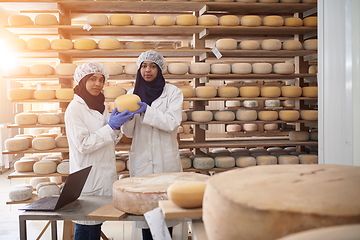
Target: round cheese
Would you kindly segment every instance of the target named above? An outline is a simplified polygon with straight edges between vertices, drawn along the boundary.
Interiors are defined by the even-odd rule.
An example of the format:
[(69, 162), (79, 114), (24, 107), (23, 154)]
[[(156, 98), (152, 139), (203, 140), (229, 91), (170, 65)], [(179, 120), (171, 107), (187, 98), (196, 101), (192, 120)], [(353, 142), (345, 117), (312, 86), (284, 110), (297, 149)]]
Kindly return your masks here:
[(37, 193), (40, 199), (41, 198), (55, 195), (59, 195), (60, 193), (60, 189), (58, 185), (48, 185), (41, 187), (37, 192)]
[(56, 148), (55, 139), (52, 137), (36, 137), (32, 142), (32, 146), (34, 150), (45, 151), (43, 150), (48, 150)]
[(137, 103), (142, 101), (141, 100), (139, 96), (135, 94), (124, 94), (126, 95), (122, 95), (116, 98), (114, 102), (118, 112), (122, 112), (126, 110), (130, 111), (128, 112), (133, 112), (139, 109), (140, 109), (140, 105)]
[(120, 26), (124, 26), (131, 25), (132, 21), (130, 16), (125, 14), (114, 14), (109, 17), (109, 21), (110, 25)]
[(318, 95), (318, 87), (314, 86), (309, 86), (311, 87), (303, 87), (302, 90), (302, 96), (305, 97), (312, 97), (316, 98)]
[(287, 40), (282, 43), (282, 49), (287, 50), (301, 50), (302, 48), (302, 43), (298, 40)]
[(67, 136), (57, 136), (55, 139), (55, 144), (57, 148), (68, 148), (69, 145), (68, 144)]
[(167, 70), (169, 74), (173, 74), (182, 75), (188, 73), (189, 67), (186, 63), (169, 63), (168, 67), (167, 65)]
[(213, 117), (213, 113), (210, 111), (207, 110), (203, 111), (193, 111), (191, 114), (191, 120), (197, 122), (207, 122), (212, 121)]
[(309, 73), (314, 74), (318, 72), (318, 66), (316, 65), (311, 65), (310, 67), (309, 65), (308, 72)]
[(125, 49), (145, 49), (146, 47), (145, 43), (141, 42), (134, 41), (136, 42), (126, 42), (125, 45)]
[(58, 25), (58, 21), (55, 15), (51, 14), (47, 14), (43, 13), (45, 14), (37, 14), (34, 19), (35, 25)]
[(212, 63), (210, 66), (210, 73), (215, 74), (229, 74), (231, 72), (231, 68), (230, 64), (226, 63)]
[(11, 50), (16, 51), (25, 50), (26, 48), (26, 41), (22, 39), (16, 38), (9, 38), (11, 39), (7, 39), (3, 40), (3, 43), (6, 48)]
[(280, 105), (280, 100), (265, 100), (265, 106), (268, 107), (279, 107)]
[(220, 50), (233, 50), (237, 49), (237, 41), (234, 39), (229, 39), (225, 38), (223, 39), (218, 39), (215, 43), (215, 47), (219, 49)]
[(59, 75), (73, 75), (77, 66), (76, 64), (68, 63), (61, 63), (57, 65), (56, 65), (55, 69), (55, 73)]
[(264, 121), (274, 121), (278, 119), (278, 112), (276, 111), (271, 111), (267, 110), (269, 111), (258, 111), (258, 119)]
[(225, 111), (219, 111), (215, 112), (214, 117), (215, 120), (218, 121), (231, 121), (235, 120), (235, 113), (231, 111), (227, 111), (223, 110)]
[(179, 182), (171, 184), (167, 189), (167, 194), (169, 199), (176, 205), (182, 208), (197, 208), (202, 206), (203, 196), (205, 191), (206, 185), (206, 183), (201, 181), (181, 181), (183, 182)]
[(182, 91), (184, 99), (185, 98), (189, 98), (194, 97), (194, 92), (193, 88), (189, 87), (181, 87), (180, 90)]
[(137, 71), (139, 68), (136, 63), (129, 63), (124, 66), (124, 70), (125, 74), (137, 74)]
[(190, 158), (183, 156), (180, 157), (182, 167), (183, 169), (187, 169), (191, 168), (192, 164), (192, 162)]
[(252, 66), (252, 72), (255, 74), (270, 74), (272, 72), (272, 68), (273, 68), (271, 64), (269, 63), (253, 63)]
[(193, 162), (193, 167), (196, 169), (202, 170), (206, 170), (211, 169), (215, 167), (215, 162), (213, 158), (212, 157), (204, 156), (196, 156), (198, 157), (194, 157)]
[(247, 108), (253, 108), (258, 107), (258, 102), (255, 100), (247, 100), (243, 101), (243, 106)]
[(263, 19), (263, 25), (266, 26), (275, 27), (279, 27), (284, 25), (284, 21), (283, 17), (276, 15), (271, 15), (269, 16), (265, 16)]
[(192, 74), (209, 74), (210, 72), (210, 64), (208, 63), (201, 63), (197, 62), (199, 63), (191, 63), (189, 69), (189, 73)]
[(20, 114), (16, 114), (14, 119), (15, 123), (15, 124), (22, 125), (33, 125), (37, 124), (38, 120), (38, 115), (34, 113), (18, 113)]
[(119, 172), (124, 171), (126, 168), (126, 163), (122, 160), (116, 160), (116, 171)]
[(287, 17), (289, 18), (285, 18), (284, 22), (284, 26), (293, 27), (299, 27), (303, 26), (303, 20), (301, 18), (297, 17)]
[(19, 134), (20, 135), (15, 135), (14, 138), (24, 137), (28, 139), (28, 148), (32, 147), (32, 141), (34, 137), (33, 135)]
[(295, 67), (293, 63), (275, 63), (273, 66), (273, 72), (277, 74), (293, 74), (295, 71)]
[[(55, 173), (57, 169), (57, 164), (55, 162), (51, 161), (39, 161), (41, 162), (37, 162), (33, 165), (33, 169), (34, 173), (39, 174), (48, 174)], [(42, 184), (38, 184), (38, 186), (40, 185)]]
[(115, 38), (104, 38), (98, 41), (98, 48), (100, 49), (111, 50), (115, 49), (119, 49), (121, 48), (121, 44), (119, 40)]
[(132, 24), (135, 25), (142, 26), (146, 26), (153, 25), (154, 23), (154, 17), (150, 14), (134, 14), (132, 18)]
[(316, 131), (311, 131), (310, 134), (309, 138), (310, 136), (310, 140), (314, 141), (318, 141), (318, 132)]
[(280, 1), (278, 0), (259, 0), (260, 3), (277, 3)]
[(212, 98), (217, 96), (217, 91), (216, 87), (212, 86), (199, 86), (195, 88), (195, 95), (196, 97), (205, 98)]
[(14, 26), (30, 25), (34, 25), (34, 23), (30, 17), (26, 15), (11, 15), (10, 17), (9, 15), (8, 21), (9, 25)]
[[(255, 157), (257, 158), (256, 159), (257, 165), (272, 165), (277, 164), (277, 158), (276, 156), (266, 155), (259, 155)], [(261, 152), (260, 154), (262, 154)]]
[(301, 164), (318, 164), (318, 156), (314, 154), (301, 154), (299, 155), (298, 155), (300, 163)]
[(65, 100), (69, 100), (73, 99), (74, 95), (74, 90), (71, 88), (63, 88), (61, 89), (57, 89), (55, 93), (56, 98), (59, 99)]
[(36, 90), (34, 93), (34, 99), (40, 100), (44, 100), (55, 99), (56, 97), (55, 90), (45, 89), (41, 89), (43, 90)]
[(35, 136), (37, 137), (51, 137), (55, 139), (58, 135), (57, 133), (43, 132), (45, 133), (41, 133), (37, 135)]
[(236, 2), (250, 3), (253, 3), (258, 1), (256, 0), (236, 0)]
[(244, 125), (243, 123), (243, 128), (245, 132), (249, 132), (258, 131), (258, 125), (254, 123), (245, 123)]
[(69, 39), (53, 39), (50, 44), (50, 48), (54, 50), (66, 50), (73, 49), (74, 43)]
[(260, 47), (260, 42), (253, 40), (244, 40), (239, 43), (239, 48), (243, 50), (258, 50)]
[(219, 25), (224, 26), (238, 26), (240, 24), (240, 20), (238, 16), (234, 15), (224, 15), (220, 17), (219, 18)]
[(281, 95), (281, 91), (280, 87), (276, 86), (263, 86), (262, 88), (261, 86), (260, 95), (263, 97), (279, 97)]
[(74, 42), (74, 49), (81, 50), (92, 50), (97, 48), (97, 43), (92, 39), (76, 39)]
[(208, 14), (204, 14), (206, 15), (199, 16), (197, 19), (197, 23), (198, 25), (209, 26), (213, 26), (218, 25), (218, 17), (216, 15)]
[(241, 125), (239, 124), (229, 124), (227, 125), (226, 126), (226, 132), (237, 132), (241, 131)]
[(22, 151), (28, 149), (29, 145), (28, 139), (25, 137), (19, 137), (15, 138), (10, 138), (6, 139), (4, 145), (5, 145), (5, 149), (9, 151), (9, 152), (16, 151)]
[(35, 75), (50, 75), (54, 74), (55, 70), (54, 69), (51, 65), (45, 64), (33, 64), (35, 65), (31, 65), (29, 69), (30, 74)]
[(156, 17), (155, 21), (155, 25), (162, 26), (170, 26), (175, 25), (175, 19), (173, 17), (169, 16), (158, 16), (160, 17)]
[(307, 39), (309, 40), (305, 40), (303, 44), (304, 49), (309, 50), (317, 50), (318, 48), (318, 43), (317, 39)]
[(300, 113), (300, 118), (304, 120), (307, 120), (314, 121), (318, 120), (318, 110), (301, 110)]
[(230, 98), (237, 97), (239, 94), (239, 88), (235, 87), (227, 86), (220, 86), (217, 91), (217, 93), (219, 97)]
[(113, 87), (105, 87), (104, 90), (104, 94), (105, 98), (110, 99), (114, 99), (122, 95), (125, 95), (126, 93), (126, 89), (125, 89), (121, 87), (115, 86)]
[(266, 50), (280, 50), (282, 46), (282, 44), (280, 40), (278, 39), (266, 39), (261, 42), (261, 49)]
[(244, 86), (239, 88), (239, 93), (241, 97), (258, 97), (260, 94), (260, 88), (256, 86)]
[(280, 0), (281, 3), (300, 3), (300, 0)]
[(108, 17), (104, 14), (91, 14), (86, 17), (86, 23), (93, 26), (103, 26), (108, 24)]
[(299, 164), (300, 162), (299, 163), (299, 158), (298, 156), (288, 155), (282, 155), (278, 157), (278, 163), (281, 164)]
[(104, 66), (108, 72), (110, 76), (115, 75), (121, 75), (123, 72), (123, 67), (124, 69), (123, 65), (122, 65), (118, 63), (103, 63)]
[(33, 170), (33, 166), (36, 161), (32, 159), (25, 159), (23, 160), (15, 161), (14, 166), (15, 171), (20, 172), (32, 172)]
[(300, 116), (299, 111), (295, 110), (280, 110), (279, 113), (279, 119), (285, 121), (296, 121), (298, 120)]
[(27, 40), (27, 49), (30, 50), (49, 50), (51, 48), (51, 44), (49, 40), (45, 38), (29, 38), (31, 39)]
[(309, 139), (309, 132), (305, 131), (290, 131), (289, 136), (289, 140), (292, 141), (308, 141)]
[(57, 114), (60, 118), (60, 123), (65, 123), (64, 119), (65, 115), (65, 112), (58, 112)]
[(19, 65), (20, 66), (16, 66), (9, 68), (8, 68), (5, 70), (7, 75), (12, 76), (17, 76), (15, 75), (21, 76), (30, 74), (29, 73), (29, 68), (27, 66), (23, 66)]
[(51, 181), (51, 176), (50, 178), (50, 182), (43, 182), (39, 183), (36, 187), (36, 191), (38, 192), (42, 187), (52, 185), (56, 185), (56, 183)]
[(252, 71), (252, 65), (249, 63), (233, 63), (231, 66), (231, 72), (234, 74), (250, 74)]
[(256, 164), (256, 159), (254, 157), (250, 156), (237, 156), (235, 162), (237, 167), (245, 168), (246, 167), (255, 166)]
[(197, 24), (197, 17), (193, 15), (187, 14), (183, 15), (180, 15), (176, 17), (176, 25), (188, 26), (192, 26)]
[(277, 123), (266, 123), (268, 124), (264, 124), (264, 126), (263, 126), (265, 131), (275, 131), (279, 129), (279, 127)]
[(299, 86), (282, 86), (281, 89), (281, 95), (284, 97), (300, 97), (302, 93), (302, 88)]
[(22, 185), (17, 185), (12, 188), (11, 188), (9, 192), (9, 196), (10, 200), (15, 202), (20, 201), (24, 201), (29, 200), (32, 196), (33, 188), (28, 186)]
[(318, 23), (317, 25), (317, 16), (309, 16), (311, 17), (307, 17), (303, 19), (303, 22), (304, 26), (309, 27), (317, 27)]
[(215, 167), (220, 168), (231, 168), (235, 167), (235, 158), (231, 156), (219, 156), (215, 157)]
[(241, 16), (240, 25), (245, 26), (254, 27), (262, 25), (262, 20), (260, 16), (256, 15), (247, 15), (242, 17)]
[(239, 109), (236, 112), (236, 119), (240, 121), (253, 121), (257, 120), (257, 111), (255, 110)]
[[(33, 177), (32, 179), (31, 177), (30, 184), (34, 187), (32, 188), (36, 188), (39, 183), (46, 182), (50, 182), (50, 178), (46, 177)], [(33, 171), (33, 169), (30, 170)]]
[(115, 208), (128, 213), (139, 215), (141, 215), (157, 207), (160, 200), (168, 200), (167, 189), (171, 184), (184, 181), (199, 181), (206, 182), (209, 177), (203, 174), (184, 172), (174, 172), (172, 173), (162, 173), (152, 174), (120, 179), (113, 184), (113, 204)]

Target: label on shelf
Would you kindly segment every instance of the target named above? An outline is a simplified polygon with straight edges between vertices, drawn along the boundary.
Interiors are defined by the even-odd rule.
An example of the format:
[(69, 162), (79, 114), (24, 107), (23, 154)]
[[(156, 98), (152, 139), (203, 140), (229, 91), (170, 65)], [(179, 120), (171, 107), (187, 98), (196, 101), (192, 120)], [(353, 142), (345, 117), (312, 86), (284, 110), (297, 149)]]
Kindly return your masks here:
[(213, 49), (212, 47), (212, 52), (213, 52), (217, 59), (219, 59), (223, 56), (222, 55), (216, 47), (214, 47)]

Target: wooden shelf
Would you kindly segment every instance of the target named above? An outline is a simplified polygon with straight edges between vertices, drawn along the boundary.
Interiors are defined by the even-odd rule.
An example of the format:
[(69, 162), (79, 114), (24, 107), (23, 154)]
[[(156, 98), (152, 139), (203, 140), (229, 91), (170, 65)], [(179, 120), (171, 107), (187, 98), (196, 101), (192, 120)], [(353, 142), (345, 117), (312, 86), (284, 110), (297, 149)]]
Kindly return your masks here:
[(32, 149), (34, 148), (28, 148), (28, 149), (21, 151), (10, 151), (6, 150), (1, 153), (4, 154), (18, 154), (35, 153), (54, 153), (69, 152), (69, 149), (67, 148), (56, 148), (48, 150), (41, 150), (43, 151)]
[(34, 99), (31, 99), (27, 100), (11, 100), (11, 102), (16, 103), (55, 103), (66, 102), (70, 102), (72, 99), (65, 100), (59, 99), (40, 100)]
[(65, 177), (69, 175), (67, 174), (54, 173), (50, 174), (37, 174), (33, 172), (24, 172), (20, 173), (15, 171), (8, 175), (8, 179), (15, 178), (24, 178), (41, 177), (45, 176), (48, 177)]
[(241, 101), (246, 100), (287, 100), (317, 100), (317, 98), (307, 97), (296, 97), (298, 98), (280, 97), (273, 98), (265, 97), (256, 97), (252, 98), (246, 97), (242, 97), (226, 98), (222, 97), (206, 98), (192, 97), (194, 98), (184, 98), (184, 101), (218, 101), (237, 100)]
[(275, 123), (317, 123), (317, 121), (301, 120), (299, 120), (292, 122), (280, 120), (268, 121), (254, 120), (256, 121), (241, 121), (236, 120), (232, 121), (217, 121), (203, 122), (185, 121), (182, 122), (181, 125), (195, 125), (214, 124), (236, 124), (253, 123), (258, 124)]
[(55, 127), (65, 127), (65, 124), (52, 124), (46, 125), (42, 124), (30, 125), (21, 125), (15, 124), (11, 124), (6, 127), (8, 128), (47, 128), (52, 127), (50, 128)]

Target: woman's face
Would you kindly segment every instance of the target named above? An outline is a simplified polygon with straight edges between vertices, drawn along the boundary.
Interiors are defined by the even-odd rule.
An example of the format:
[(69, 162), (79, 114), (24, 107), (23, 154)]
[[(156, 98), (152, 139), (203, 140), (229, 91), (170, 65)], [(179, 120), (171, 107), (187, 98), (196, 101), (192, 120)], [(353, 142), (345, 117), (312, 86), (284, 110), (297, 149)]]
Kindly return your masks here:
[(145, 81), (149, 82), (153, 81), (156, 77), (158, 73), (158, 68), (156, 64), (154, 62), (150, 61), (144, 61), (141, 65), (140, 71), (141, 75), (144, 79)]
[(86, 84), (86, 89), (90, 94), (94, 96), (98, 96), (101, 92), (103, 89), (105, 83), (105, 79), (103, 75), (100, 73), (94, 73), (91, 77), (87, 79)]

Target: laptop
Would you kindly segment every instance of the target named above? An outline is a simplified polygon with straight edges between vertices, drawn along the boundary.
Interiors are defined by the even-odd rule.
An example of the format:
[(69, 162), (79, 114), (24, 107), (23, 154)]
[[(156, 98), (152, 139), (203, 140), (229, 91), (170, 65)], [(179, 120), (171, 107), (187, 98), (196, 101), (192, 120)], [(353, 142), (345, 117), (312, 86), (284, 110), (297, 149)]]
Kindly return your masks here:
[(83, 188), (92, 166), (87, 167), (72, 173), (68, 175), (67, 179), (61, 192), (60, 195), (44, 197), (37, 200), (19, 209), (19, 210), (34, 211), (55, 211), (68, 204), (76, 200), (81, 194)]

